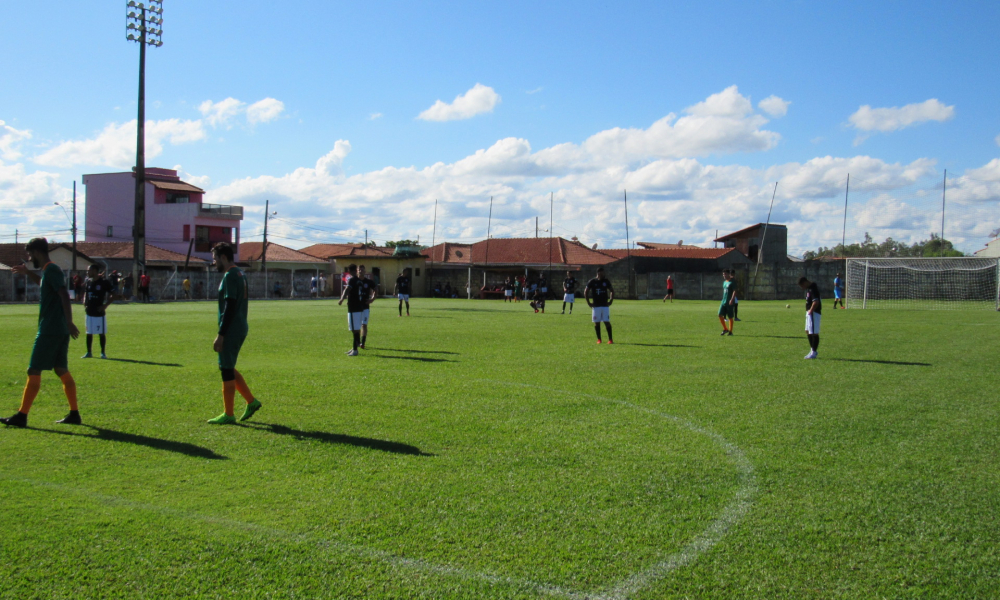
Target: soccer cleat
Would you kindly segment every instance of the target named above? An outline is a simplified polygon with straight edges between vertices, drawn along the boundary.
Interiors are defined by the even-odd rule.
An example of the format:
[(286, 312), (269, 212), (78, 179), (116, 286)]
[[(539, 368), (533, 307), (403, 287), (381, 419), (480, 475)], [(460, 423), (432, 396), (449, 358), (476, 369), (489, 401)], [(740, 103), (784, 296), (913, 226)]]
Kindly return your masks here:
[(234, 424), (237, 422), (235, 416), (231, 416), (226, 414), (222, 414), (217, 417), (208, 420), (207, 423), (217, 425)]
[(27, 426), (27, 415), (20, 412), (18, 412), (10, 417), (4, 418), (0, 418), (0, 423), (9, 426), (19, 427), (23, 428)]
[(258, 399), (254, 399), (251, 403), (247, 404), (245, 410), (239, 421), (245, 421), (251, 418), (262, 406)]
[(359, 349), (365, 349), (365, 345), (364, 344), (360, 344), (362, 345), (359, 345)]
[(609, 343), (609, 345), (614, 343), (613, 340), (609, 340), (607, 343), (608, 345)]
[(538, 309), (534, 309), (534, 311), (536, 314), (540, 312), (539, 311)]
[(561, 314), (565, 314), (565, 311), (562, 311)]
[(347, 352), (347, 356), (358, 356), (359, 354), (360, 353), (356, 350), (353, 349)]
[(87, 352), (86, 354), (81, 357), (81, 359), (86, 359), (91, 358), (93, 357), (91, 352)]
[(595, 342), (599, 345), (602, 344), (602, 340), (597, 340), (597, 342)]
[(739, 322), (741, 322), (741, 319), (737, 318), (735, 318), (734, 321)]
[(815, 351), (811, 351), (803, 358), (808, 359), (815, 359), (819, 357)]
[(60, 420), (56, 421), (57, 424), (78, 425), (82, 424), (82, 421), (78, 411), (70, 411), (67, 416)]
[(729, 330), (727, 333), (728, 336), (733, 336), (733, 334), (732, 330)]
[(724, 329), (720, 335), (722, 336), (726, 336), (729, 332), (728, 330)]
[(101, 356), (99, 357), (102, 359), (108, 359), (108, 358), (106, 354), (102, 352)]

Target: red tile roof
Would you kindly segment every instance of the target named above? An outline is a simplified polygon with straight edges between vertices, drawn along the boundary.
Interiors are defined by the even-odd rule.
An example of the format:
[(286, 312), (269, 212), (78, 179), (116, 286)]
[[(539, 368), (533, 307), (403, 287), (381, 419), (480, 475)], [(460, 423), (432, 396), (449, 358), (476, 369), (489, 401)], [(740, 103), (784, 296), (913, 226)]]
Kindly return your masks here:
[[(78, 242), (77, 246), (79, 251), (92, 258), (115, 259), (121, 259), (128, 260), (133, 258), (133, 242), (128, 241), (120, 242)], [(156, 263), (183, 263), (187, 258), (186, 254), (170, 251), (147, 243), (145, 247), (146, 263), (152, 265)], [(189, 259), (191, 265), (205, 266), (209, 262), (193, 256)]]
[[(759, 223), (731, 233), (727, 234), (715, 239), (714, 241), (725, 241), (734, 238), (743, 237), (756, 229), (764, 228), (765, 223)], [(772, 223), (767, 225), (769, 227), (776, 227), (785, 228), (785, 225)]]
[(394, 251), (394, 248), (365, 246), (362, 244), (315, 244), (297, 251), (326, 261), (331, 258), (350, 257), (362, 257), (366, 256), (375, 257), (391, 257)]
[(578, 242), (558, 238), (494, 238), (471, 244), (458, 244), (444, 243), (425, 250), (422, 253), (435, 263), (456, 264), (525, 265), (579, 265), (597, 265), (612, 262), (615, 258), (602, 252), (589, 248)]
[(665, 249), (688, 248), (697, 248), (700, 246), (691, 245), (663, 243), (651, 242), (636, 242), (637, 245), (646, 249)]
[[(23, 262), (29, 262), (27, 253), (25, 250), (25, 243), (12, 243), (0, 244), (0, 264), (5, 265), (8, 267), (21, 264)], [(68, 243), (49, 243), (50, 252), (57, 248), (63, 247), (71, 251), (73, 246)], [(87, 260), (92, 260), (82, 250), (78, 243), (77, 255)]]
[[(326, 264), (325, 260), (286, 247), (269, 241), (266, 258), (268, 262), (288, 262), (309, 263)], [(242, 242), (239, 247), (240, 253), (240, 262), (261, 261), (263, 242)]]
[(717, 259), (731, 252), (739, 252), (734, 248), (712, 248), (686, 247), (675, 248), (641, 249), (633, 249), (630, 252), (624, 249), (605, 249), (601, 251), (611, 255), (618, 259), (626, 258), (629, 255), (633, 257), (676, 258), (710, 259), (712, 260)]

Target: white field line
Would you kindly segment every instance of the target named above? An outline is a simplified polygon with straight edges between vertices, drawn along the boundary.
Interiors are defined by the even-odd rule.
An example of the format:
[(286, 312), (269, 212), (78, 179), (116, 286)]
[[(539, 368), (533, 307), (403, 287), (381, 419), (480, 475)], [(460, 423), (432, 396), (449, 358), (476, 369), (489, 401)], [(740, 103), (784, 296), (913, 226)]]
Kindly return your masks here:
[[(682, 418), (660, 412), (625, 401), (587, 394), (576, 394), (629, 407), (668, 420), (685, 429), (711, 439), (733, 459), (739, 471), (741, 483), (734, 497), (715, 520), (682, 549), (648, 568), (632, 575), (604, 591), (592, 592), (577, 592), (554, 585), (521, 578), (505, 576), (400, 556), (388, 552), (242, 521), (138, 502), (115, 496), (100, 494), (84, 488), (25, 478), (4, 477), (8, 480), (85, 496), (108, 505), (120, 506), (173, 517), (180, 517), (300, 543), (312, 543), (324, 549), (381, 561), (395, 568), (412, 569), (442, 575), (533, 590), (541, 594), (576, 600), (623, 600), (649, 586), (678, 568), (688, 565), (719, 542), (733, 526), (747, 514), (757, 491), (756, 477), (752, 465), (741, 450), (721, 436)], [(556, 393), (568, 393), (562, 390), (527, 384), (513, 383), (518, 386)], [(493, 380), (472, 380), (481, 382), (512, 384)]]

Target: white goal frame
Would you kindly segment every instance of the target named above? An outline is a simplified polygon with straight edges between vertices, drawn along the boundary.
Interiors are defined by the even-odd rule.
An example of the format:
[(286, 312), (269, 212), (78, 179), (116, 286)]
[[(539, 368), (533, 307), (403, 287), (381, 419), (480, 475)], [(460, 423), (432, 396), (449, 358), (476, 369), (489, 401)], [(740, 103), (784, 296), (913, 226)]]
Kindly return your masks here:
[(910, 257), (906, 258), (846, 258), (846, 289), (845, 300), (847, 308), (870, 309), (968, 309), (972, 308), (1000, 310), (1000, 258), (959, 257), (949, 258)]

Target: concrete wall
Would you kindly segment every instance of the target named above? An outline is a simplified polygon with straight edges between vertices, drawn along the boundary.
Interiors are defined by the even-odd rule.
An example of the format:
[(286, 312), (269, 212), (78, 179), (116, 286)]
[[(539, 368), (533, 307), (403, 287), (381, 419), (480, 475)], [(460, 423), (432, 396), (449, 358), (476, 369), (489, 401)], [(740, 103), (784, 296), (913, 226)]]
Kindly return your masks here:
[(825, 261), (784, 262), (761, 264), (755, 284), (753, 278), (754, 269), (751, 267), (748, 274), (748, 299), (765, 300), (779, 300), (798, 299), (804, 297), (804, 293), (797, 283), (799, 278), (804, 277), (818, 284), (822, 298), (833, 298), (833, 281), (837, 273), (846, 273), (845, 260), (823, 260)]

